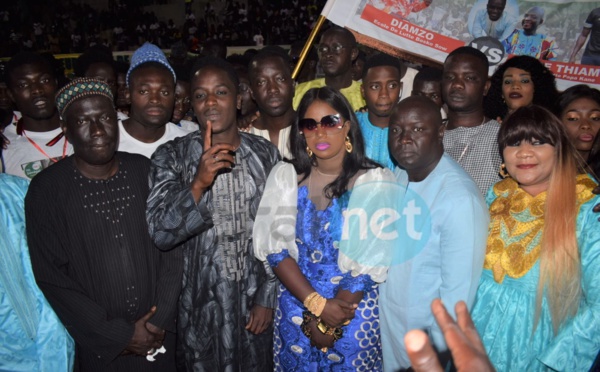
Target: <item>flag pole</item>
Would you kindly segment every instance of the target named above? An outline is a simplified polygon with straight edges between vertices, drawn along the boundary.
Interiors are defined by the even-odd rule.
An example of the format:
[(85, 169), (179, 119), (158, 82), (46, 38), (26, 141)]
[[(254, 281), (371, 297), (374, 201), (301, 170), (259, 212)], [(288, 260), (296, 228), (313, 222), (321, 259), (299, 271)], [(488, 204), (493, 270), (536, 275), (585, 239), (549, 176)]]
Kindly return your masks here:
[(318, 33), (325, 22), (328, 14), (332, 7), (335, 0), (328, 0), (319, 16), (315, 25), (300, 54), (298, 62), (296, 64), (292, 73), (292, 79), (296, 79), (305, 60), (311, 48)]

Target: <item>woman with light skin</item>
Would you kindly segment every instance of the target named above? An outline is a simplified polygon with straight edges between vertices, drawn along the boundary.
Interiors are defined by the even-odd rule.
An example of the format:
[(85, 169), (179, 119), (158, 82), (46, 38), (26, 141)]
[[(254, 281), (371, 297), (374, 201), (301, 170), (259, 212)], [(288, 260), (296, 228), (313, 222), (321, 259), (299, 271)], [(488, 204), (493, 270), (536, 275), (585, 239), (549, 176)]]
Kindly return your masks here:
[(505, 120), (498, 134), (498, 143), (504, 162), (501, 171), (506, 178), (492, 186), (486, 197), (490, 210), (490, 226), (483, 272), (472, 312), (473, 320), (492, 363), (498, 371), (588, 371), (597, 355), (600, 342), (600, 253), (600, 232), (593, 208), (600, 198), (591, 191), (597, 186), (588, 174), (579, 174), (574, 149), (560, 120), (547, 110), (537, 105), (518, 108)]
[(561, 93), (557, 101), (556, 108), (556, 113), (562, 122), (572, 143), (584, 162), (587, 162), (594, 142), (600, 127), (600, 91), (583, 84), (579, 84), (571, 87)]
[(262, 261), (267, 261), (281, 282), (275, 319), (274, 344), (275, 371), (342, 370), (363, 370), (378, 371), (382, 368), (377, 309), (378, 289), (376, 283), (383, 281), (387, 271), (365, 266), (344, 254), (342, 238), (343, 211), (358, 202), (364, 202), (362, 190), (379, 198), (378, 184), (395, 181), (391, 171), (383, 168), (366, 157), (361, 132), (351, 106), (341, 93), (328, 87), (309, 89), (300, 102), (297, 119), (292, 126), (290, 142), (293, 160), (281, 162), (274, 167), (269, 176), (259, 209), (266, 212), (256, 217), (253, 234), (255, 255)]
[(490, 88), (484, 100), (484, 108), (486, 117), (495, 118), (499, 123), (506, 119), (508, 115), (518, 108), (532, 104), (536, 104), (551, 110), (558, 95), (555, 82), (555, 78), (551, 71), (535, 58), (527, 56), (515, 56), (499, 66), (492, 76)]

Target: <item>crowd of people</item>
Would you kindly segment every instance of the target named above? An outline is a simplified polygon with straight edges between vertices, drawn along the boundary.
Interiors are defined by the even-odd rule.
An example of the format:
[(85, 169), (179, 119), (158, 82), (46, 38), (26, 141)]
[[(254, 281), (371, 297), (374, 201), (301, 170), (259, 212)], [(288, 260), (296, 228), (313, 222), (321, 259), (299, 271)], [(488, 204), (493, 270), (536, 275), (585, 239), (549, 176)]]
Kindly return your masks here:
[[(3, 130), (0, 208), (0, 335), (11, 344), (0, 347), (0, 369), (42, 371), (386, 371), (409, 370), (587, 371), (599, 369), (600, 331), (600, 245), (598, 179), (600, 172), (600, 90), (580, 84), (559, 93), (551, 73), (539, 60), (525, 55), (509, 59), (488, 78), (489, 61), (481, 51), (465, 45), (449, 53), (441, 69), (411, 67), (382, 52), (360, 56), (354, 34), (333, 24), (322, 31), (314, 49), (315, 65), (307, 62), (294, 82), (295, 51), (272, 46), (228, 57), (224, 43), (206, 43), (203, 56), (190, 61), (187, 54), (166, 56), (157, 44), (145, 43), (135, 50), (128, 66), (113, 61), (110, 48), (94, 45), (77, 59), (73, 81), (58, 75), (50, 59), (33, 51), (19, 51), (5, 66), (5, 89), (9, 98), (0, 109)], [(324, 76), (315, 79), (317, 63)]]
[[(238, 1), (229, 0), (221, 4), (214, 4), (210, 1), (196, 5), (191, 2), (186, 4), (185, 15), (181, 23), (157, 16), (154, 11), (146, 11), (140, 6), (127, 1), (110, 1), (107, 8), (100, 10), (88, 4), (73, 3), (65, 4), (59, 2), (41, 3), (33, 9), (23, 8), (20, 3), (5, 3), (0, 6), (0, 37), (5, 41), (0, 46), (0, 56), (9, 57), (22, 50), (57, 53), (80, 53), (93, 45), (103, 45), (115, 51), (135, 50), (145, 42), (150, 42), (164, 49), (169, 49), (178, 42), (182, 42), (190, 52), (199, 53), (198, 47), (209, 40), (220, 39), (228, 46), (245, 45), (257, 45), (258, 34), (265, 44), (290, 44), (297, 40), (304, 40), (309, 34), (324, 4), (325, 0), (301, 0), (264, 3), (258, 0)], [(181, 7), (182, 17), (185, 10)]]

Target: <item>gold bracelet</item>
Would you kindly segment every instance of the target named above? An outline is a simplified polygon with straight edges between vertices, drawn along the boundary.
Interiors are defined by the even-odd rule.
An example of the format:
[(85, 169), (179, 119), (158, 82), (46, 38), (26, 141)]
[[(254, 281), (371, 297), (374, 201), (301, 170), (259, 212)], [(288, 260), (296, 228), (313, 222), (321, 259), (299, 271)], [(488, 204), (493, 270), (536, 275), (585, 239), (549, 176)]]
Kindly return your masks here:
[(319, 317), (324, 309), (327, 301), (327, 299), (321, 296), (317, 292), (313, 292), (307, 296), (307, 297), (304, 301), (304, 306), (312, 313), (316, 316)]
[(319, 295), (318, 292), (315, 291), (308, 295), (303, 302), (304, 306), (307, 308), (309, 307), (309, 303), (317, 296)]
[(325, 307), (327, 300), (327, 299), (321, 296), (319, 296), (319, 297), (315, 299), (311, 305), (312, 305), (309, 309), (315, 316), (320, 317)]

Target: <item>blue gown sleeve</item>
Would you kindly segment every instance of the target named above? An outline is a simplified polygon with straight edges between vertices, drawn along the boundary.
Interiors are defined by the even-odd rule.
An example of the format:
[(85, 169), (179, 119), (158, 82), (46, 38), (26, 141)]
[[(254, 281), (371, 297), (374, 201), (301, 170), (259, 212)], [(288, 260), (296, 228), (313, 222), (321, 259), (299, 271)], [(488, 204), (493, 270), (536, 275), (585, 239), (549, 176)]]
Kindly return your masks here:
[(355, 277), (352, 276), (351, 272), (346, 272), (340, 282), (337, 290), (345, 290), (354, 293), (362, 291), (366, 294), (369, 292), (376, 283), (372, 280), (370, 275), (366, 274), (362, 274)]
[(267, 256), (267, 260), (270, 266), (275, 267), (277, 267), (285, 258), (290, 257), (291, 257), (288, 250), (284, 248), (281, 252), (277, 253), (270, 254)]
[(590, 201), (581, 206), (577, 221), (577, 231), (581, 260), (581, 273), (582, 299), (577, 314), (565, 324), (561, 328), (553, 341), (538, 358), (541, 362), (553, 370), (562, 371), (588, 371), (597, 356), (600, 344), (600, 223), (597, 219), (598, 215), (591, 209), (600, 202), (600, 197), (596, 196)]

